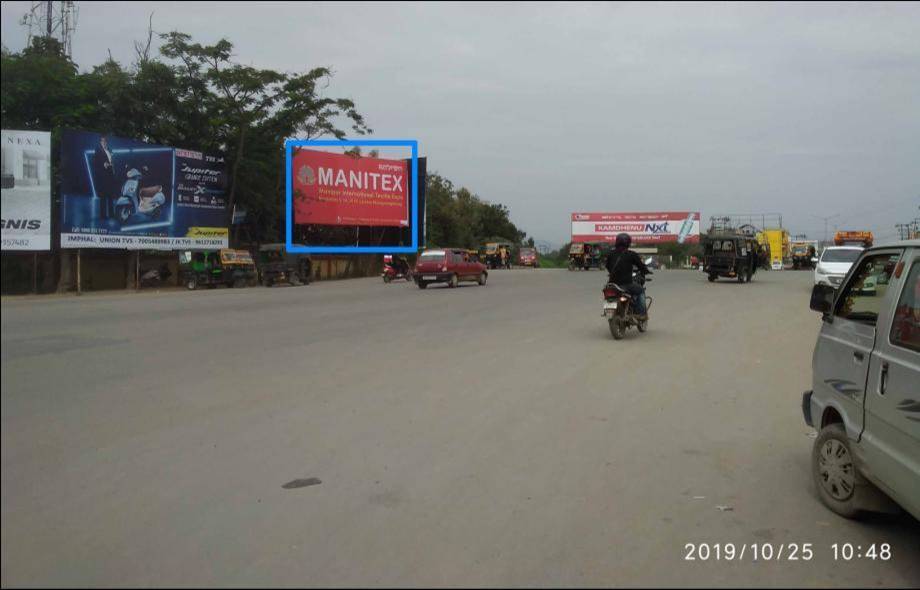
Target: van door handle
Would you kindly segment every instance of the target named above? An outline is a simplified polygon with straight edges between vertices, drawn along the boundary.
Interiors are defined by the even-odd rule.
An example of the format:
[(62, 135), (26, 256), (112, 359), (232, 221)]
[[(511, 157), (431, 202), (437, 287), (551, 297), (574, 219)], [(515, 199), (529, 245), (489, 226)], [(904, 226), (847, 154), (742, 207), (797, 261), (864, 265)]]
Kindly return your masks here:
[(857, 351), (853, 353), (853, 354), (856, 360), (860, 361), (861, 363), (864, 359), (864, 353)]
[(879, 395), (885, 395), (886, 392), (888, 375), (889, 365), (887, 362), (883, 362), (881, 368), (879, 387)]

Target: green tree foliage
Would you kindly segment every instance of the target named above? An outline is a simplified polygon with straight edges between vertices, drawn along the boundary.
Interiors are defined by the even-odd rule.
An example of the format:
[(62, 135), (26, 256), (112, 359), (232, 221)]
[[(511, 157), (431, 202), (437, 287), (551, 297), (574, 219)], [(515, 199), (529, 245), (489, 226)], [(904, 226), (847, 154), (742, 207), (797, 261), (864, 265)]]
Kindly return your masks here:
[(504, 205), (487, 202), (464, 187), (456, 188), (451, 181), (436, 173), (429, 173), (427, 181), (427, 213), (428, 221), (427, 230), (428, 246), (477, 248), (485, 241), (501, 240), (519, 243), (526, 237), (526, 233), (518, 229), (510, 220), (510, 212)]
[(329, 98), (323, 95), (333, 76), (331, 68), (319, 67), (300, 73), (285, 73), (242, 65), (233, 56), (233, 44), (223, 39), (212, 45), (197, 44), (187, 35), (177, 31), (159, 36), (163, 42), (158, 55), (150, 56), (151, 30), (146, 45), (136, 44), (137, 60), (127, 68), (110, 58), (84, 73), (63, 53), (60, 43), (53, 39), (35, 38), (32, 45), (19, 53), (2, 52), (2, 87), (0, 108), (5, 128), (60, 131), (64, 127), (96, 131), (150, 142), (225, 155), (229, 171), (228, 220), (235, 203), (245, 207), (260, 233), (253, 238), (275, 240), (280, 235), (284, 174), (283, 141), (289, 137), (345, 137), (347, 129), (359, 135), (371, 132), (351, 98)]
[[(234, 204), (244, 207), (256, 240), (275, 241), (281, 237), (284, 187), (284, 140), (293, 136), (308, 139), (330, 136), (341, 139), (348, 133), (361, 135), (372, 132), (350, 98), (331, 98), (324, 94), (334, 75), (332, 68), (318, 67), (294, 74), (244, 65), (235, 59), (232, 42), (222, 39), (211, 45), (198, 44), (189, 35), (177, 31), (156, 36), (151, 27), (144, 42), (135, 43), (136, 60), (127, 67), (110, 58), (84, 72), (64, 54), (59, 41), (36, 37), (31, 46), (18, 53), (2, 52), (2, 88), (0, 105), (4, 128), (53, 131), (55, 142), (62, 127), (82, 129), (226, 156), (229, 174), (228, 221)], [(477, 248), (483, 240), (495, 238), (518, 243), (526, 236), (510, 221), (508, 208), (483, 200), (466, 188), (456, 188), (449, 180), (433, 173), (428, 178), (428, 220), (429, 244)], [(156, 37), (162, 42), (158, 52), (151, 49)], [(54, 165), (60, 150), (53, 150)]]

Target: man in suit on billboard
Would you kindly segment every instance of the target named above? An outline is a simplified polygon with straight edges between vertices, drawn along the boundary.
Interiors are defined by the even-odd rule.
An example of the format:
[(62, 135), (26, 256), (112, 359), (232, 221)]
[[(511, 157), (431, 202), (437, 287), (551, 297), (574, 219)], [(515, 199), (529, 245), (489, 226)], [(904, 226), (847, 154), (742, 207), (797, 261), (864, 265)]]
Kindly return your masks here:
[(96, 146), (93, 158), (93, 173), (96, 192), (100, 200), (100, 211), (99, 215), (101, 220), (106, 220), (113, 215), (113, 200), (116, 196), (115, 193), (116, 185), (114, 165), (112, 152), (108, 149), (108, 142), (106, 136), (100, 136), (100, 143)]

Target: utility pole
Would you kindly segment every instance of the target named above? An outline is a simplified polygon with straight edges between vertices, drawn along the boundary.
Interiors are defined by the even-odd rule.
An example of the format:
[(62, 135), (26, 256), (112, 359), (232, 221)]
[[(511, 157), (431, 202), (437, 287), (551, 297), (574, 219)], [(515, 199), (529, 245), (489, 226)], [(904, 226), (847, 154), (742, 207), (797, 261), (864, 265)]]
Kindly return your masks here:
[(52, 0), (47, 0), (46, 29), (46, 36), (50, 38), (52, 36), (53, 28), (53, 4)]
[(829, 220), (839, 217), (839, 214), (828, 216), (823, 216), (811, 215), (818, 219), (822, 219), (824, 222), (824, 237), (823, 241), (825, 246), (827, 243), (827, 232), (828, 224)]

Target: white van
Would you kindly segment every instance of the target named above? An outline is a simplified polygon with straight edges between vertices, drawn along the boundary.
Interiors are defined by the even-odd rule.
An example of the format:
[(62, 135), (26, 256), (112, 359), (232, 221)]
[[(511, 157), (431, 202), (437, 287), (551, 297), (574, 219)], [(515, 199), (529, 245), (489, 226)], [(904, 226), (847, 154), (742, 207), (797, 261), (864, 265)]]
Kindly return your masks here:
[(865, 249), (837, 288), (822, 284), (813, 287), (810, 307), (824, 315), (813, 358), (812, 390), (804, 393), (802, 407), (806, 423), (819, 431), (812, 452), (812, 472), (820, 498), (830, 509), (848, 518), (866, 511), (891, 509), (891, 498), (920, 520), (920, 239)]

